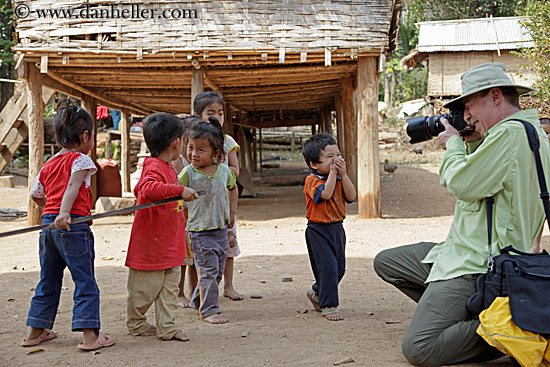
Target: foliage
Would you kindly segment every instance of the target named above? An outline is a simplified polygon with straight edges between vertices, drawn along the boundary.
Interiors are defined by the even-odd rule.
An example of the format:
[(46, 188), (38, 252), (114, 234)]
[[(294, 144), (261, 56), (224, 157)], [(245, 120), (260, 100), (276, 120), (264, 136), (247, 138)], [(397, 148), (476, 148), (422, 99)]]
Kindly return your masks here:
[(527, 4), (527, 0), (436, 0), (412, 0), (409, 5), (409, 16), (413, 22), (442, 20), (463, 19), (483, 18), (488, 16), (501, 17), (514, 16), (523, 12)]
[(2, 67), (3, 72), (5, 68), (5, 65), (14, 64), (12, 47), (14, 46), (13, 33), (14, 33), (13, 16), (13, 10), (11, 0), (0, 0), (0, 60)]
[(530, 3), (526, 13), (531, 17), (523, 22), (523, 23), (530, 33), (535, 45), (534, 47), (522, 49), (519, 54), (532, 62), (532, 65), (527, 65), (526, 68), (532, 68), (537, 74), (537, 80), (534, 86), (539, 89), (538, 94), (545, 103), (550, 103), (550, 0), (538, 0)]

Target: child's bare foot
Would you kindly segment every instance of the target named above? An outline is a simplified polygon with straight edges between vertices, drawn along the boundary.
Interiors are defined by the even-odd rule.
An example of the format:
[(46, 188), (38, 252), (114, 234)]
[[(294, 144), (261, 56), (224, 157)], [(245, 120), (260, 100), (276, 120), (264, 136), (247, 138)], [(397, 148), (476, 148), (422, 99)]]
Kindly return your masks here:
[(189, 338), (184, 334), (180, 331), (178, 331), (172, 338), (172, 340), (176, 340), (184, 342), (189, 341)]
[(157, 331), (155, 326), (153, 325), (151, 325), (147, 330), (137, 335), (140, 336), (153, 336), (157, 335)]
[(189, 308), (190, 306), (190, 300), (184, 296), (178, 296), (177, 305), (178, 307), (183, 308)]
[(202, 319), (205, 321), (212, 324), (224, 324), (228, 322), (229, 320), (223, 317), (219, 314), (214, 314)]
[(344, 318), (339, 311), (338, 311), (331, 313), (322, 315), (328, 320), (331, 321), (339, 321), (344, 319)]
[(306, 294), (307, 298), (309, 299), (312, 304), (314, 308), (317, 312), (321, 312), (322, 311), (317, 302), (313, 299), (313, 294), (311, 292), (311, 288)]
[(232, 300), (243, 300), (243, 296), (237, 292), (236, 291), (233, 287), (229, 287), (231, 288), (224, 288), (224, 297), (230, 298)]

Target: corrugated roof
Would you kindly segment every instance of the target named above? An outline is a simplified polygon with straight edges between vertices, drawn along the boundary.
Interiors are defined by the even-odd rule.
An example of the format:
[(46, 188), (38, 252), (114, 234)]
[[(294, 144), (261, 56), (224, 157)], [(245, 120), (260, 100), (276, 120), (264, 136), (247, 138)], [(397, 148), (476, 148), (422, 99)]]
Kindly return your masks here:
[(418, 23), (419, 29), (419, 42), (417, 47), (419, 52), (438, 52), (447, 51), (451, 52), (466, 51), (474, 51), (497, 50), (525, 48), (534, 46), (530, 35), (525, 27), (521, 25), (520, 20), (527, 18), (521, 17), (507, 17), (503, 18), (490, 18), (427, 22)]

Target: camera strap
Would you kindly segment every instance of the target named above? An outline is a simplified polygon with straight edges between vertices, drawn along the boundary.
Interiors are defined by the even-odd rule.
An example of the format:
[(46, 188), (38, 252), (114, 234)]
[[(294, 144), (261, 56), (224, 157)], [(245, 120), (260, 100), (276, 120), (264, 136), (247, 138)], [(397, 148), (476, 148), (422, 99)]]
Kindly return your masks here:
[[(549, 194), (544, 173), (539, 150), (540, 146), (540, 142), (535, 127), (530, 123), (524, 120), (516, 119), (510, 119), (509, 121), (517, 121), (523, 124), (527, 134), (529, 145), (534, 154), (535, 161), (540, 191), (540, 197), (543, 203), (546, 220), (550, 229), (550, 205)], [(486, 200), (487, 222), (488, 234), (488, 248), (489, 252), (488, 261), (488, 268), (492, 272), (494, 263), (491, 249), (492, 237), (493, 207), (494, 201), (494, 197), (487, 197)]]

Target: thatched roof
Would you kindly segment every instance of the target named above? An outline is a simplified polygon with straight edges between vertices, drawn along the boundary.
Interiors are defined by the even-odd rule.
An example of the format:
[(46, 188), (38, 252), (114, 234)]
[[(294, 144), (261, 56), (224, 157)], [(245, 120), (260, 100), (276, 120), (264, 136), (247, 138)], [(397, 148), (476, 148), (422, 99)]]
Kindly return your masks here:
[[(15, 7), (26, 5), (31, 12), (27, 18), (17, 19), (18, 42), (14, 49), (25, 56), (25, 61), (47, 62), (48, 72), (106, 97), (129, 103), (143, 110), (177, 112), (190, 111), (191, 71), (194, 67), (205, 71), (205, 87), (221, 90), (225, 98), (242, 110), (292, 110), (314, 108), (332, 103), (339, 88), (339, 80), (356, 72), (357, 57), (377, 55), (393, 49), (401, 0), (261, 1), (156, 1), (138, 0), (123, 2), (110, 0), (66, 1), (41, 0), (25, 1), (14, 0)], [(114, 14), (121, 14), (126, 9), (128, 15), (139, 16), (132, 19), (106, 19)], [(72, 9), (72, 18), (66, 18), (68, 9)], [(38, 16), (38, 9), (48, 17)]]

